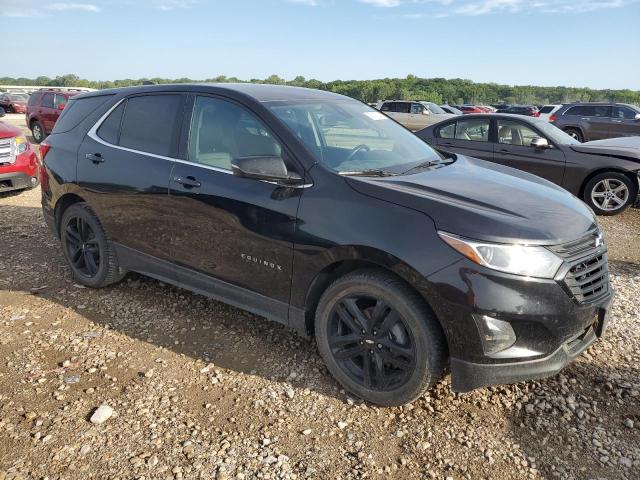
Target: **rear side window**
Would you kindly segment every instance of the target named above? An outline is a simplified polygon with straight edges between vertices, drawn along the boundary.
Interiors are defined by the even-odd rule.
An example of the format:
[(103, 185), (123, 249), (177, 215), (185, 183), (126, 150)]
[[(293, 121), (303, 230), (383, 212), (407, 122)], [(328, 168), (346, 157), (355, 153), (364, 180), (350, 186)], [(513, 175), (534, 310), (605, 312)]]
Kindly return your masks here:
[(589, 117), (610, 117), (610, 107), (601, 105), (581, 105), (572, 107), (567, 110), (564, 115), (582, 116)]
[(109, 143), (116, 145), (118, 144), (118, 140), (121, 122), (126, 102), (121, 102), (109, 115), (103, 122), (97, 131), (97, 135), (102, 139)]
[(60, 94), (56, 94), (54, 98), (54, 108), (58, 108), (60, 105), (64, 105), (68, 102), (68, 98), (64, 95)]
[(169, 157), (172, 142), (176, 128), (181, 102), (181, 95), (168, 94), (166, 95), (151, 95), (128, 98), (122, 122), (119, 145), (136, 150)]
[(466, 140), (486, 142), (489, 142), (489, 129), (490, 123), (489, 119), (466, 119), (464, 120), (459, 120), (456, 124), (455, 138), (459, 140)]
[(112, 95), (102, 95), (87, 98), (71, 99), (57, 121), (52, 132), (53, 133), (63, 133), (71, 130), (77, 126), (84, 119), (102, 105), (108, 100), (114, 96)]
[(552, 105), (545, 105), (547, 106), (543, 106), (540, 110), (540, 113), (543, 114), (549, 113), (556, 107)]
[(438, 131), (437, 136), (440, 138), (446, 138), (450, 139), (455, 137), (455, 131), (456, 123), (454, 122), (441, 127)]
[(393, 102), (387, 102), (383, 104), (381, 108), (381, 111), (385, 112), (390, 111), (394, 111), (394, 106)]
[(47, 93), (43, 95), (42, 100), (41, 106), (44, 107), (49, 108), (53, 108), (54, 96), (55, 95), (51, 93)]

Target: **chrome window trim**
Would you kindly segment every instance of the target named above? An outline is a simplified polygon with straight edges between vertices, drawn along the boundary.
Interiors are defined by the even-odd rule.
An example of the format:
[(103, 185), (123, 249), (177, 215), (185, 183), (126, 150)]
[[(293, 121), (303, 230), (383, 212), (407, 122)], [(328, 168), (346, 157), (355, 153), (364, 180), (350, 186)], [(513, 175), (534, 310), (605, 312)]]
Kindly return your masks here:
[[(233, 175), (232, 171), (202, 164), (190, 161), (137, 150), (112, 144), (102, 139), (98, 136), (97, 131), (109, 115), (122, 103), (128, 99), (128, 97), (126, 97), (117, 102), (102, 115), (87, 133), (87, 136), (99, 143), (109, 147), (125, 151), (132, 153), (144, 155), (164, 160), (183, 164), (197, 167), (208, 170), (224, 173), (229, 175)], [(261, 182), (277, 185), (286, 188), (308, 188), (314, 185), (313, 184), (309, 184), (286, 186), (279, 185), (275, 182), (261, 180)]]

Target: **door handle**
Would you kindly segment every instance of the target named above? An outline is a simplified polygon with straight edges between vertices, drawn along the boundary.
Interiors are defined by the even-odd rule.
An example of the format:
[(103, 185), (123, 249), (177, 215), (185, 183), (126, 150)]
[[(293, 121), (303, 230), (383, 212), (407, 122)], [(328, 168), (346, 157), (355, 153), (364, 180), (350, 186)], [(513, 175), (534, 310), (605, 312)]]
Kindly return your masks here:
[(582, 117), (581, 120), (590, 121), (590, 117)]
[(201, 183), (194, 178), (193, 176), (182, 177), (176, 176), (178, 177), (174, 177), (174, 182), (175, 182), (182, 185), (186, 188), (190, 189), (193, 188), (197, 188), (201, 187)]
[(95, 164), (101, 163), (105, 161), (105, 160), (101, 153), (86, 153), (85, 158), (91, 161)]

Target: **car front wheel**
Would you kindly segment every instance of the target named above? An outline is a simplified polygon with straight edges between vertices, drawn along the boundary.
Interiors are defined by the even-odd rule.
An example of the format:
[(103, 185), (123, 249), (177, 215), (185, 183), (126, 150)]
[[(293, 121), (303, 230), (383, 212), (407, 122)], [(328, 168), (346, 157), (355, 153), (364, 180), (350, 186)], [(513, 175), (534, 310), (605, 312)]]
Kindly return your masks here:
[(582, 133), (579, 129), (575, 128), (567, 128), (563, 131), (576, 140), (582, 143), (584, 141), (584, 137)]
[(620, 213), (627, 209), (634, 201), (637, 194), (637, 187), (626, 175), (616, 172), (605, 172), (594, 177), (585, 185), (584, 198), (585, 202), (599, 215), (615, 215)]
[(447, 354), (447, 345), (440, 326), (434, 315), (417, 294), (400, 280), (385, 272), (374, 270), (362, 270), (340, 278), (330, 285), (321, 298), (316, 313), (315, 334), (319, 350), (330, 372), (346, 389), (364, 400), (384, 406), (396, 406), (410, 402), (422, 395), (424, 391), (442, 378)]

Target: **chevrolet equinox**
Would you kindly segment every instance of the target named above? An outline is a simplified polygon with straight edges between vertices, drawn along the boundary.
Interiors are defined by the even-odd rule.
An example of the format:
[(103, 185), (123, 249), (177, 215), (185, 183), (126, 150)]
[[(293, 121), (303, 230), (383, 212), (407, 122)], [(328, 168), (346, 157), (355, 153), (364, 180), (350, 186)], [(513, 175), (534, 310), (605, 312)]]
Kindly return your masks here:
[(251, 84), (149, 86), (99, 91), (72, 97), (42, 148), (42, 201), (45, 220), (58, 238), (76, 281), (92, 288), (116, 283), (132, 270), (227, 303), (290, 326), (306, 336), (314, 336), (328, 370), (349, 391), (373, 403), (396, 406), (414, 400), (450, 370), (452, 390), (459, 391), (553, 375), (603, 335), (612, 294), (609, 282), (606, 247), (592, 211), (567, 191), (532, 174), (457, 154), (441, 154), (377, 110), (341, 95), (301, 88)]

